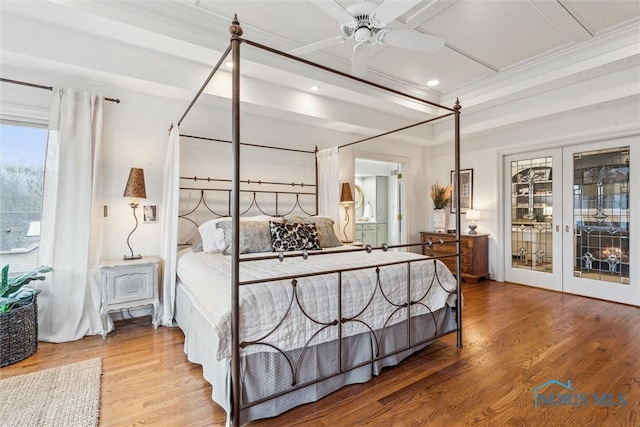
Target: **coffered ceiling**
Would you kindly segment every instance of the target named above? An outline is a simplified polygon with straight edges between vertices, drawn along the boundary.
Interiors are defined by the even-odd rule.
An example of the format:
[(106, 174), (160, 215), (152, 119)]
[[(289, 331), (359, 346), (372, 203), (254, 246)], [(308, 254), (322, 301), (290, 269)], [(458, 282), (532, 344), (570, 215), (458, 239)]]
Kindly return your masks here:
[[(459, 96), (465, 108), (477, 111), (520, 96), (530, 96), (552, 87), (571, 83), (588, 76), (638, 64), (640, 37), (640, 2), (631, 0), (425, 0), (409, 2), (411, 7), (386, 27), (390, 29), (445, 37), (446, 44), (439, 52), (427, 54), (392, 46), (372, 45), (366, 79), (435, 102), (451, 106)], [(100, 1), (36, 0), (0, 3), (2, 30), (2, 62), (4, 66), (46, 69), (135, 90), (182, 98), (192, 95), (229, 42), (228, 27), (235, 13), (239, 17), (246, 38), (285, 51), (341, 35), (340, 24), (310, 0), (260, 0)], [(251, 94), (244, 100), (250, 109), (332, 128), (365, 134), (377, 131), (370, 125), (372, 116), (384, 115), (392, 127), (441, 113), (393, 95), (382, 95), (357, 84), (247, 48), (241, 67)], [(304, 54), (305, 58), (349, 74), (354, 40)], [(222, 76), (207, 88), (210, 103), (229, 97), (228, 77)], [(303, 109), (296, 100), (320, 97), (323, 104), (306, 102)], [(367, 121), (347, 106), (366, 107)], [(337, 0), (346, 9), (355, 1)], [(278, 87), (285, 93), (274, 97), (273, 87)], [(320, 92), (310, 93), (310, 85), (320, 86)], [(438, 86), (426, 86), (429, 80), (439, 80)]]

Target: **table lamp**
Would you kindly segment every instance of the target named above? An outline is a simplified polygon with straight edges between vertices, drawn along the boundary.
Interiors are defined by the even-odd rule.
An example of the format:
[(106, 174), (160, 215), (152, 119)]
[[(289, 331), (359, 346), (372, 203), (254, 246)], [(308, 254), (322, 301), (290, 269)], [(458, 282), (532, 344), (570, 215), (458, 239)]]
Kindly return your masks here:
[(481, 219), (480, 218), (480, 211), (478, 210), (472, 209), (468, 209), (466, 212), (466, 218), (470, 221), (468, 225), (469, 230), (470, 228), (469, 234), (477, 234), (476, 230), (477, 226), (474, 221)]
[(342, 186), (341, 197), (340, 202), (342, 206), (344, 206), (346, 218), (346, 222), (343, 230), (344, 238), (343, 243), (351, 243), (352, 241), (348, 239), (346, 231), (347, 226), (349, 223), (349, 215), (348, 213), (350, 204), (353, 204), (354, 202), (352, 194), (349, 183), (343, 183)]
[(132, 255), (124, 255), (123, 260), (133, 260), (143, 258), (140, 254), (136, 255), (135, 256), (130, 244), (130, 236), (134, 233), (138, 226), (138, 222), (136, 214), (136, 210), (139, 205), (136, 200), (139, 198), (146, 198), (146, 193), (144, 175), (143, 169), (139, 168), (131, 168), (130, 172), (124, 192), (123, 197), (131, 197), (133, 201), (129, 204), (131, 207), (135, 221), (135, 225), (133, 229), (129, 234), (127, 238), (127, 244)]

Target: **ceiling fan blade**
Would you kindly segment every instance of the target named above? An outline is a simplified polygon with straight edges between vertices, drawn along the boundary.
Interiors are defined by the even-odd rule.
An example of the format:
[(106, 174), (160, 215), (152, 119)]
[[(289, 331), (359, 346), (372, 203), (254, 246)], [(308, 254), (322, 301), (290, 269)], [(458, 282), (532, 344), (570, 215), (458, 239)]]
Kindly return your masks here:
[(366, 76), (368, 68), (368, 63), (370, 46), (369, 43), (362, 43), (364, 44), (359, 44), (354, 47), (352, 58), (352, 65), (351, 74), (356, 77), (363, 78)]
[(355, 20), (352, 15), (340, 5), (333, 0), (310, 0), (314, 5), (336, 20), (342, 24), (347, 24), (351, 23)]
[(421, 0), (386, 0), (375, 9), (370, 18), (373, 25), (377, 28), (382, 28), (421, 2)]
[(445, 44), (446, 38), (425, 34), (408, 32), (393, 30), (381, 30), (377, 35), (377, 42), (382, 44), (416, 51), (426, 53), (434, 53), (441, 49)]
[(320, 41), (298, 48), (292, 50), (287, 53), (298, 56), (304, 55), (304, 54), (318, 50), (335, 45), (344, 43), (348, 39), (343, 36), (337, 36), (331, 38)]

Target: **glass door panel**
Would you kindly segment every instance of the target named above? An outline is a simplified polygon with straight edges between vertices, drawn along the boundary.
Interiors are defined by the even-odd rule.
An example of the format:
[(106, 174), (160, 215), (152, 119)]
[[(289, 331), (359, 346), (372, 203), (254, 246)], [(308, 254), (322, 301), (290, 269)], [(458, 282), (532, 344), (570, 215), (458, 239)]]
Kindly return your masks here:
[(640, 186), (636, 171), (639, 157), (638, 142), (636, 137), (623, 140), (577, 145), (566, 147), (564, 157), (565, 172), (563, 176), (565, 191), (571, 191), (573, 195), (564, 201), (564, 237), (566, 270), (563, 279), (564, 288), (567, 292), (614, 301), (640, 305), (640, 286), (637, 282), (637, 260), (635, 265), (630, 261), (640, 259), (638, 255), (638, 218)]
[[(554, 206), (560, 206), (561, 196), (560, 174), (561, 162), (561, 151), (557, 149), (505, 157), (505, 181), (509, 183), (506, 196), (508, 208), (505, 234), (506, 238), (506, 279), (512, 282), (530, 284), (556, 290), (561, 290), (561, 236), (559, 232), (554, 232), (554, 215), (560, 214), (561, 210), (554, 210)], [(555, 181), (554, 176), (558, 177)]]
[(630, 304), (640, 305), (640, 287), (637, 281), (637, 266), (630, 261), (638, 258), (638, 239), (633, 237), (637, 235), (639, 190), (638, 179), (634, 177), (634, 168), (638, 161), (637, 139), (631, 144), (631, 137), (627, 142), (619, 140), (566, 147), (563, 164), (571, 168), (571, 174), (564, 173), (565, 189), (571, 188), (573, 196), (565, 200), (565, 224), (563, 244), (572, 257), (571, 262), (566, 263), (563, 278), (564, 288), (566, 292)]
[(630, 164), (629, 147), (578, 153), (573, 154), (574, 164), (574, 212), (573, 216), (574, 232), (574, 276), (577, 277), (625, 284), (629, 284), (629, 170)]
[(511, 195), (512, 203), (511, 217), (512, 225), (512, 248), (515, 255), (512, 259), (512, 267), (547, 272), (553, 272), (553, 266), (551, 258), (553, 250), (551, 235), (553, 198), (552, 187), (552, 157), (542, 157), (511, 162), (512, 184), (512, 191)]

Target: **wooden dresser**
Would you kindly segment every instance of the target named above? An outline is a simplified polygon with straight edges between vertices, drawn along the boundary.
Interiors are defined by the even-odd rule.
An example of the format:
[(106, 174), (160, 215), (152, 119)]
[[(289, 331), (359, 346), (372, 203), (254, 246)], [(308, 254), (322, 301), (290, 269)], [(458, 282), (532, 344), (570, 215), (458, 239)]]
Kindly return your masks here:
[[(472, 235), (465, 233), (461, 235), (461, 266), (462, 278), (465, 282), (476, 283), (481, 279), (490, 279), (488, 264), (488, 234), (479, 234)], [(456, 236), (451, 234), (431, 232), (420, 232), (421, 243), (433, 242), (432, 246), (424, 246), (423, 254), (429, 256), (440, 256), (454, 254), (456, 253)], [(441, 258), (440, 260), (455, 274), (456, 270), (456, 257)], [(440, 244), (441, 239), (444, 243)]]

